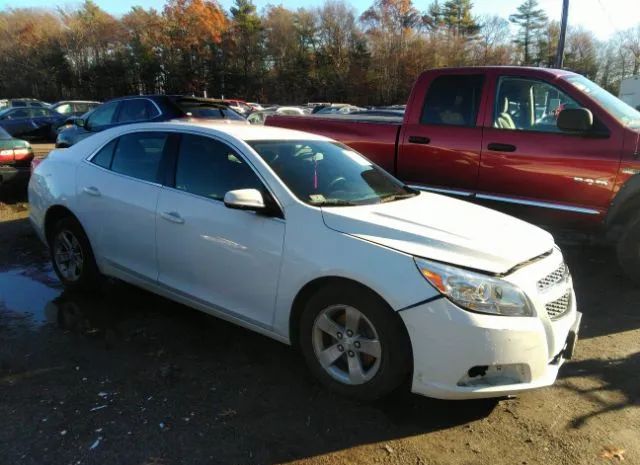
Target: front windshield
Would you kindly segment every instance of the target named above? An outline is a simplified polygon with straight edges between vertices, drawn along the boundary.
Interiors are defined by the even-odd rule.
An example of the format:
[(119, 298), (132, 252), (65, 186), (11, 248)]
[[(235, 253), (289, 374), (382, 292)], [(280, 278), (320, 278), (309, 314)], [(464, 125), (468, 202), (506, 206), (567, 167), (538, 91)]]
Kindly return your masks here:
[(401, 182), (353, 150), (337, 142), (308, 140), (248, 141), (253, 148), (271, 167), (292, 192), (303, 202), (316, 206), (345, 206), (371, 204), (397, 200), (417, 195), (416, 191), (407, 187)]
[(595, 100), (609, 112), (613, 116), (625, 125), (632, 127), (640, 127), (640, 112), (600, 87), (596, 84), (583, 76), (570, 76), (565, 79), (580, 91), (588, 95)]

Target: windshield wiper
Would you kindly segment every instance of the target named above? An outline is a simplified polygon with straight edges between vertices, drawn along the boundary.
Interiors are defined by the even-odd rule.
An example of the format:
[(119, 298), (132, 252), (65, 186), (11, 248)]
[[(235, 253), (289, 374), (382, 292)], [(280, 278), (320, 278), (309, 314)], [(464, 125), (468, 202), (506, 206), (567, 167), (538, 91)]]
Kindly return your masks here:
[(326, 199), (326, 200), (310, 203), (314, 206), (322, 207), (323, 206), (353, 206), (358, 205), (355, 203), (350, 201), (339, 199)]
[(414, 192), (410, 193), (402, 194), (391, 194), (385, 195), (380, 197), (380, 203), (384, 203), (399, 200), (415, 197), (418, 194)]

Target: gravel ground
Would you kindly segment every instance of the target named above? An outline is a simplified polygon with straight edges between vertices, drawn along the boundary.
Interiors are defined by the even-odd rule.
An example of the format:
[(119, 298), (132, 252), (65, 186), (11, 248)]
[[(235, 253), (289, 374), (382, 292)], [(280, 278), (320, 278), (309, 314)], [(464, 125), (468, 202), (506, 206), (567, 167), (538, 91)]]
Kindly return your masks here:
[(495, 464), (499, 465), (572, 464), (640, 463), (640, 291), (623, 278), (609, 250), (568, 246), (563, 249), (573, 272), (583, 323), (576, 359), (564, 365), (556, 385), (508, 400), (447, 402), (428, 399), (403, 392), (373, 405), (346, 400), (327, 392), (311, 379), (295, 351), (272, 340), (121, 283), (110, 283), (94, 295), (74, 295), (63, 291), (52, 272), (45, 251), (29, 227), (25, 200), (19, 194), (0, 206), (0, 460), (0, 464), (264, 464), (287, 463), (324, 464)]

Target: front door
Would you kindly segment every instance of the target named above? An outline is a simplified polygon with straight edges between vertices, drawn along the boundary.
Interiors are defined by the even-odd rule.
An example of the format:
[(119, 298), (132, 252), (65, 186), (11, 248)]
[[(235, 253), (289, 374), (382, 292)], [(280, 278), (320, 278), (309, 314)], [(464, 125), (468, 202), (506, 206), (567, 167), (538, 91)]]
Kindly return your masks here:
[(139, 132), (124, 135), (110, 142), (88, 161), (79, 165), (78, 178), (79, 219), (85, 226), (97, 259), (100, 264), (113, 270), (116, 275), (125, 273), (132, 278), (155, 282), (157, 278), (156, 245), (156, 207), (160, 190), (159, 175), (162, 157), (169, 145), (167, 132)]
[(494, 94), (493, 114), (485, 129), (477, 198), (493, 206), (541, 224), (576, 226), (585, 222), (597, 223), (608, 207), (619, 162), (621, 142), (616, 142), (617, 134), (609, 132), (594, 112), (594, 131), (589, 134), (565, 133), (556, 126), (557, 116), (562, 109), (581, 107), (578, 102), (557, 86), (542, 80), (503, 75), (497, 78)]
[(485, 80), (482, 74), (446, 74), (438, 74), (432, 81), (423, 83), (427, 89), (425, 97), (418, 96), (412, 101), (412, 105), (421, 108), (422, 112), (409, 115), (401, 133), (397, 170), (397, 176), (408, 184), (451, 193), (471, 194), (476, 186), (482, 139), (482, 128), (479, 124)]
[(271, 327), (279, 275), (285, 229), (284, 219), (264, 216), (252, 212), (229, 209), (223, 203), (225, 192), (236, 189), (255, 188), (270, 196), (259, 177), (237, 152), (224, 143), (204, 136), (183, 134), (179, 146), (174, 180), (161, 190), (157, 208), (157, 235), (159, 283), (173, 290), (249, 322), (265, 327)]

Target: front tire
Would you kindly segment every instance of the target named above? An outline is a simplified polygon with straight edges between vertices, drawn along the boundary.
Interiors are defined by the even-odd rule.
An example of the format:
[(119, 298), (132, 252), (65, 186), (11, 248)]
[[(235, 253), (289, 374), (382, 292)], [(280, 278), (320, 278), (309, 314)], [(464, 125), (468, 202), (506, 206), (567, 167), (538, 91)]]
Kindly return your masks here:
[(322, 383), (334, 391), (349, 397), (366, 400), (373, 400), (386, 396), (400, 386), (411, 370), (411, 348), (406, 330), (401, 320), (385, 302), (372, 292), (356, 285), (333, 285), (321, 289), (309, 299), (302, 313), (299, 328), (299, 342), (301, 351), (312, 374)]
[(90, 243), (81, 225), (73, 217), (64, 217), (56, 223), (50, 236), (49, 245), (52, 263), (57, 276), (66, 288), (73, 291), (85, 291), (94, 290), (98, 287), (101, 276), (95, 261)]

